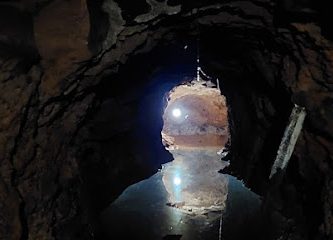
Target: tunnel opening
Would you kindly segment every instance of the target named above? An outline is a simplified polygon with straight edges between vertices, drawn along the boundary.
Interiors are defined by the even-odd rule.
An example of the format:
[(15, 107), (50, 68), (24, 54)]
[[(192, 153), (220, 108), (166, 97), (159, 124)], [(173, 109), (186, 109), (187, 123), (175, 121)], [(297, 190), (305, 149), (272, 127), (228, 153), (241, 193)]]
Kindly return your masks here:
[[(208, 82), (195, 80), (190, 83), (173, 88), (167, 97), (167, 105), (163, 114), (163, 128), (161, 133), (163, 143), (168, 150), (180, 148), (193, 147), (208, 147), (223, 148), (230, 138), (228, 128), (227, 106), (225, 98), (214, 84), (209, 81)], [(210, 83), (212, 86), (208, 87)]]
[[(227, 153), (226, 143), (230, 142), (228, 111), (228, 105), (218, 86), (218, 81), (193, 80), (196, 70), (196, 44), (195, 40), (190, 54), (183, 46), (177, 50), (186, 56), (179, 61), (187, 60), (190, 67), (180, 69), (178, 63), (174, 63), (174, 57), (161, 70), (154, 73), (152, 79), (143, 89), (138, 102), (135, 129), (131, 135), (137, 144), (130, 149), (137, 149), (136, 159), (141, 159), (140, 167), (145, 168), (161, 169), (156, 173), (150, 174), (145, 179), (126, 188), (100, 215), (100, 226), (104, 236), (110, 237), (121, 236), (132, 237), (138, 239), (159, 239), (167, 236), (180, 235), (185, 239), (206, 239), (217, 238), (219, 234), (236, 239), (243, 239), (245, 231), (247, 236), (258, 236), (258, 228), (261, 224), (259, 207), (261, 202), (260, 197), (245, 187), (243, 183), (230, 175), (225, 175), (220, 173), (230, 162), (221, 160)], [(228, 213), (223, 215), (225, 220), (220, 231), (221, 217), (226, 208)], [(168, 158), (163, 158), (160, 154), (165, 155), (167, 150), (173, 155)], [(138, 61), (134, 61), (137, 69)], [(138, 74), (134, 78), (139, 81)], [(133, 94), (130, 86), (128, 91)], [(142, 226), (143, 221), (147, 226)]]
[(173, 156), (173, 162), (162, 165), (163, 182), (166, 189), (169, 194), (169, 205), (195, 213), (203, 213), (208, 211), (222, 209), (227, 195), (226, 190), (227, 180), (221, 177), (219, 171), (228, 165), (228, 161), (222, 162), (220, 154), (226, 155), (227, 153), (225, 146), (229, 139), (227, 109), (225, 97), (221, 95), (220, 91), (217, 86), (210, 81), (204, 81), (201, 77), (199, 78), (175, 87), (166, 95), (167, 101), (163, 116), (163, 128), (161, 132), (162, 140), (165, 147)]
[[(170, 238), (185, 239), (215, 239), (222, 238), (242, 239), (246, 237), (262, 237), (262, 216), (260, 210), (261, 198), (245, 187), (243, 183), (232, 176), (220, 173), (230, 163), (226, 159), (228, 149), (225, 144), (230, 141), (228, 126), (227, 107), (226, 100), (216, 85), (209, 81), (183, 80), (181, 84), (174, 84), (170, 91), (164, 91), (163, 95), (159, 94), (166, 102), (162, 111), (163, 126), (160, 137), (154, 140), (163, 143), (164, 147), (172, 154), (172, 159), (164, 163), (159, 171), (150, 177), (126, 188), (119, 197), (102, 212), (99, 220), (104, 232), (102, 237), (122, 237), (140, 239), (166, 239)], [(150, 112), (146, 104), (143, 112)]]
[[(122, 223), (111, 221), (108, 217), (114, 203), (118, 201), (127, 201), (128, 192), (138, 187), (159, 170), (162, 164), (170, 162), (173, 158), (162, 143), (161, 132), (163, 128), (163, 115), (166, 104), (164, 97), (175, 87), (195, 79), (196, 61), (197, 37), (185, 36), (181, 33), (172, 33), (168, 39), (160, 42), (153, 48), (131, 57), (114, 73), (107, 74), (93, 90), (98, 96), (93, 116), (85, 126), (89, 133), (84, 135), (87, 140), (81, 146), (81, 169), (86, 182), (88, 197), (88, 209), (92, 209), (94, 220), (97, 212), (98, 221), (94, 224), (95, 232), (103, 236), (113, 236), (107, 233), (110, 226), (105, 221), (120, 225)], [(265, 139), (278, 143), (283, 132), (289, 112), (288, 103), (290, 97), (283, 87), (271, 82), (271, 76), (267, 75), (267, 69), (261, 69), (261, 65), (256, 63), (257, 58), (264, 59), (257, 51), (258, 47), (249, 40), (241, 51), (237, 48), (244, 43), (244, 38), (238, 39), (242, 34), (234, 30), (225, 29), (226, 37), (221, 38), (215, 37), (215, 33), (208, 30), (201, 36), (202, 68), (208, 70), (214, 79), (223, 79), (220, 91), (227, 98), (228, 124), (230, 137), (236, 144), (230, 145), (229, 159), (232, 164), (225, 172), (230, 174), (227, 184), (233, 186), (234, 194), (247, 198), (239, 192), (245, 186), (235, 178), (244, 179), (244, 183), (262, 196), (265, 191), (269, 169), (278, 145), (268, 143)], [(234, 198), (234, 205), (245, 211), (252, 208)], [(121, 217), (126, 233), (130, 218), (139, 219), (125, 214), (126, 218)], [(247, 222), (249, 217), (245, 222), (239, 216), (232, 220), (244, 226), (253, 226)], [(168, 201), (171, 207), (181, 208), (183, 202)], [(228, 235), (236, 234), (234, 239), (243, 237), (244, 232), (231, 231)], [(163, 179), (154, 179), (162, 185), (156, 192), (165, 191)], [(261, 198), (257, 195), (253, 195), (253, 205), (258, 206)], [(183, 180), (172, 178), (172, 185)], [(245, 232), (256, 234), (256, 227)], [(118, 216), (123, 214), (113, 212), (112, 216)], [(104, 191), (113, 184), (111, 191)], [(281, 100), (287, 103), (281, 108)], [(261, 175), (256, 175), (254, 171), (260, 171)], [(132, 228), (139, 221), (133, 221)], [(261, 158), (269, 159), (262, 163)], [(142, 199), (141, 204), (147, 203)], [(214, 157), (218, 157), (215, 150)], [(138, 229), (132, 233), (139, 233)], [(234, 229), (231, 225), (230, 230)]]

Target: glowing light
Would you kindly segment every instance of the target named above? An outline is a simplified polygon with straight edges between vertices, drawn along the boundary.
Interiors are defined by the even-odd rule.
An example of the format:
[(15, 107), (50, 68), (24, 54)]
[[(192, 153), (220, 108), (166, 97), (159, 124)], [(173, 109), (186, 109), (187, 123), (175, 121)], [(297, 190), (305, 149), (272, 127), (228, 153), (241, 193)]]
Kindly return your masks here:
[(180, 109), (178, 108), (174, 108), (176, 109), (173, 109), (172, 113), (174, 117), (178, 118), (179, 117), (183, 114), (182, 113)]
[(176, 186), (180, 185), (181, 183), (181, 179), (178, 177), (174, 177), (173, 182)]

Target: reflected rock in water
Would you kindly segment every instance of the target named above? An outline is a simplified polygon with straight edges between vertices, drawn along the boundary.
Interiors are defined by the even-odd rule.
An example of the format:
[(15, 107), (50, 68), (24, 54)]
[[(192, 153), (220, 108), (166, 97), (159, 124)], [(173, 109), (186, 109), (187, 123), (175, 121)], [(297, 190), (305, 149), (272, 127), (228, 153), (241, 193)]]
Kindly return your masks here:
[(212, 211), (224, 210), (228, 191), (228, 179), (217, 171), (225, 167), (225, 163), (220, 160), (215, 151), (197, 151), (192, 149), (192, 151), (186, 151), (186, 156), (179, 150), (173, 150), (174, 161), (163, 165), (162, 171), (163, 179), (162, 177), (163, 183), (168, 193), (168, 205), (176, 207), (182, 210), (196, 214), (203, 214)]

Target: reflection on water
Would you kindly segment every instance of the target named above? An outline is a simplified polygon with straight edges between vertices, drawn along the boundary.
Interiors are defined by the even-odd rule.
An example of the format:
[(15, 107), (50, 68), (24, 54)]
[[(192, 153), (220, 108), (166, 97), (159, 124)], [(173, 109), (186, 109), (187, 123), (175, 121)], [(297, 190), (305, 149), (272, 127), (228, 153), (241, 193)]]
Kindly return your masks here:
[(217, 210), (221, 211), (224, 207), (227, 196), (227, 177), (217, 172), (225, 167), (225, 163), (222, 162), (217, 154), (218, 149), (210, 149), (206, 150), (202, 149), (192, 149), (190, 150), (172, 150), (171, 152), (174, 158), (172, 162), (163, 165), (162, 172), (163, 176), (162, 180), (166, 189), (169, 194), (168, 199), (171, 205), (175, 205), (182, 210), (190, 211), (193, 213), (200, 213), (202, 214), (208, 211)]
[[(168, 235), (180, 235), (182, 240), (211, 239), (218, 239), (221, 211), (221, 207), (224, 207), (222, 229), (223, 239), (246, 239), (259, 238), (258, 233), (260, 229), (260, 201), (259, 197), (244, 187), (242, 183), (231, 176), (213, 173), (210, 167), (206, 168), (204, 159), (209, 160), (216, 154), (216, 150), (199, 152), (187, 151), (173, 152), (177, 164), (168, 166), (148, 179), (135, 184), (127, 188), (116, 201), (111, 204), (103, 213), (101, 218), (107, 237), (104, 239), (162, 239)], [(196, 162), (201, 166), (187, 171), (192, 164), (184, 158), (192, 159), (194, 164)], [(221, 204), (218, 211), (208, 211), (209, 206), (217, 206)], [(179, 203), (175, 207), (172, 203)], [(170, 167), (170, 172), (165, 170)], [(200, 209), (205, 211), (195, 211)]]

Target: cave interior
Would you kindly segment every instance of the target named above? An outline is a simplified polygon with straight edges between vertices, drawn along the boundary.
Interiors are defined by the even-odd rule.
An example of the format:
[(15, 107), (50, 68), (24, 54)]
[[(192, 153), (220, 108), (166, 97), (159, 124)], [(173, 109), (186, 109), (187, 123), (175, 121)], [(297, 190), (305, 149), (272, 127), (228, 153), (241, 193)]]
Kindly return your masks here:
[[(300, 0), (273, 1), (269, 0), (216, 1), (142, 0), (134, 2), (115, 0), (47, 0), (0, 1), (0, 239), (26, 240), (35, 239), (104, 239), (198, 239), (333, 240), (333, 49), (331, 25), (332, 18), (325, 1)], [(301, 107), (306, 114), (287, 165), (270, 176), (295, 105)]]

